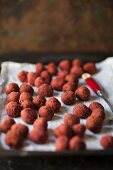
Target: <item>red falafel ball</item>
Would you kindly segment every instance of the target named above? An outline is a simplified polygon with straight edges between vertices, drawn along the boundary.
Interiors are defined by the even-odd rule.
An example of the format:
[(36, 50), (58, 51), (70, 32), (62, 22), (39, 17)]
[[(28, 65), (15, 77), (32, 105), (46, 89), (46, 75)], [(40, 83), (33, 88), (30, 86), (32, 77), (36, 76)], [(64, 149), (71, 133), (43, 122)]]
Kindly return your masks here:
[(44, 64), (40, 63), (37, 63), (35, 67), (36, 72), (39, 74), (45, 69)]
[(65, 70), (69, 71), (71, 67), (71, 64), (69, 60), (63, 59), (65, 60), (60, 61), (59, 66), (61, 70)]
[(35, 96), (34, 98), (33, 96), (33, 101), (32, 101), (36, 109), (38, 109), (43, 106), (45, 105), (46, 101), (45, 97), (41, 96)]
[(77, 88), (78, 84), (74, 83), (71, 83), (69, 82), (63, 85), (63, 89), (62, 89), (64, 92), (69, 91), (73, 91), (74, 92)]
[(42, 84), (38, 89), (39, 96), (40, 95), (46, 97), (51, 97), (53, 94), (53, 87), (52, 89), (51, 85), (49, 85), (45, 83), (46, 84)]
[(83, 137), (86, 129), (86, 126), (82, 124), (78, 123), (80, 124), (73, 125), (72, 128), (73, 135), (80, 136), (78, 137)]
[(60, 151), (59, 152), (67, 150), (69, 146), (69, 139), (65, 136), (61, 136), (58, 138), (57, 139), (55, 143), (55, 145), (56, 151)]
[(60, 108), (61, 108), (61, 104), (59, 100), (57, 98), (53, 97), (50, 98), (50, 99), (46, 101), (46, 106), (50, 107), (53, 111), (55, 113), (59, 112)]
[(22, 135), (20, 134), (18, 134), (14, 132), (11, 130), (10, 130), (6, 133), (5, 138), (5, 143), (12, 148), (19, 148), (23, 145), (24, 139)]
[(29, 137), (32, 141), (38, 144), (42, 144), (46, 143), (46, 142), (48, 138), (48, 134), (46, 130), (42, 128), (41, 129), (39, 128), (35, 128), (30, 132)]
[(58, 71), (56, 64), (51, 62), (51, 64), (50, 62), (47, 66), (47, 71), (52, 75), (56, 75)]
[(69, 143), (69, 146), (71, 150), (77, 150), (75, 151), (79, 150), (83, 150), (86, 149), (86, 146), (82, 138), (78, 136), (74, 136), (73, 139), (72, 137)]
[(67, 114), (66, 116), (65, 114), (64, 120), (64, 124), (65, 124), (71, 127), (74, 125), (79, 123), (80, 121), (80, 119), (74, 115), (72, 114)]
[(0, 132), (7, 133), (7, 130), (8, 132), (11, 128), (13, 124), (14, 126), (15, 122), (12, 118), (8, 117), (3, 120), (2, 121), (0, 124)]
[(87, 72), (91, 74), (95, 74), (97, 72), (96, 65), (94, 63), (90, 62), (89, 62), (85, 64), (84, 64), (83, 68), (85, 72)]
[(104, 112), (104, 108), (100, 103), (96, 102), (92, 102), (89, 106), (89, 108), (92, 112), (96, 109), (99, 108), (103, 110)]
[(88, 107), (82, 103), (79, 103), (75, 105), (73, 109), (73, 114), (79, 118), (83, 119), (87, 118), (90, 114), (90, 111)]
[(101, 146), (105, 149), (113, 149), (113, 137), (109, 135), (106, 135), (102, 137), (100, 141)]
[(74, 103), (75, 101), (75, 93), (72, 91), (67, 91), (63, 93), (62, 92), (61, 98), (62, 102), (67, 105), (70, 105)]
[(84, 86), (82, 86), (78, 88), (75, 92), (76, 97), (81, 100), (86, 101), (90, 99), (90, 92), (88, 88)]
[(34, 128), (43, 128), (47, 130), (47, 128), (48, 124), (46, 119), (42, 117), (39, 117), (39, 118), (35, 120), (34, 125), (33, 123)]
[(40, 75), (43, 79), (44, 77), (45, 83), (49, 84), (51, 81), (52, 77), (50, 73), (46, 70), (45, 70), (41, 72), (41, 73)]
[(23, 124), (19, 123), (18, 124), (14, 124), (11, 128), (11, 132), (12, 130), (14, 134), (15, 132), (15, 134), (20, 135), (24, 138), (26, 138), (28, 135), (29, 130), (27, 126)]
[(45, 83), (45, 79), (43, 77), (39, 76), (40, 77), (37, 77), (34, 83), (35, 87), (37, 87), (37, 88), (41, 86), (41, 85)]
[(11, 101), (12, 102), (9, 102), (6, 106), (6, 111), (7, 115), (13, 118), (19, 117), (20, 115), (20, 111), (21, 113), (22, 108), (19, 103)]
[(12, 92), (19, 92), (19, 86), (15, 83), (11, 83), (9, 84), (8, 84), (5, 90), (6, 94), (8, 94)]
[(12, 101), (17, 102), (19, 102), (19, 98), (20, 94), (17, 92), (12, 92), (8, 94), (7, 98), (8, 102)]
[(65, 81), (72, 83), (78, 84), (78, 77), (74, 74), (69, 74), (65, 77)]
[(39, 112), (39, 116), (44, 118), (48, 121), (52, 120), (53, 116), (54, 116), (54, 112), (53, 111), (50, 107), (46, 106), (42, 106), (41, 108), (40, 106)]
[(22, 124), (15, 124), (10, 128), (12, 129), (8, 131), (5, 137), (5, 143), (11, 147), (12, 148), (20, 148), (21, 147), (23, 143), (25, 138), (27, 137), (28, 133), (28, 127)]
[(21, 105), (23, 109), (28, 108), (34, 109), (35, 108), (34, 105), (31, 101), (27, 100), (26, 100), (22, 102)]
[(28, 72), (26, 71), (20, 71), (18, 74), (18, 79), (22, 82), (27, 82), (27, 76)]
[(100, 119), (104, 120), (105, 118), (105, 112), (100, 108), (98, 108), (94, 110), (91, 114), (91, 116), (93, 116), (99, 119)]
[(34, 83), (36, 79), (38, 76), (39, 75), (35, 72), (28, 72), (27, 76), (27, 80), (29, 84), (34, 86)]
[(83, 66), (83, 62), (84, 64), (83, 60), (79, 59), (73, 59), (72, 62), (72, 66), (84, 67)]
[(82, 68), (77, 66), (74, 66), (72, 67), (70, 72), (72, 73), (70, 74), (75, 74), (79, 79), (84, 72)]
[(70, 127), (69, 126), (65, 124), (61, 124), (61, 125), (57, 127), (54, 131), (54, 134), (56, 137), (65, 136), (69, 138), (72, 136), (72, 132)]
[(26, 92), (22, 92), (20, 95), (19, 100), (20, 103), (24, 102), (26, 100), (32, 101), (33, 98), (32, 97), (31, 93)]
[(64, 79), (60, 78), (61, 77), (57, 77), (51, 81), (51, 85), (54, 90), (61, 91), (63, 86), (65, 83)]
[(25, 92), (31, 93), (33, 96), (34, 90), (30, 85), (26, 83), (22, 83), (20, 87), (20, 93)]
[(35, 110), (30, 108), (26, 108), (21, 111), (21, 116), (22, 120), (28, 124), (33, 124), (34, 122), (37, 118), (37, 114)]
[(65, 70), (61, 70), (63, 71), (58, 72), (57, 76), (63, 78), (64, 79), (69, 73), (69, 72)]
[(99, 133), (101, 130), (103, 122), (103, 120), (93, 116), (89, 116), (87, 119), (86, 124), (87, 129), (94, 133)]

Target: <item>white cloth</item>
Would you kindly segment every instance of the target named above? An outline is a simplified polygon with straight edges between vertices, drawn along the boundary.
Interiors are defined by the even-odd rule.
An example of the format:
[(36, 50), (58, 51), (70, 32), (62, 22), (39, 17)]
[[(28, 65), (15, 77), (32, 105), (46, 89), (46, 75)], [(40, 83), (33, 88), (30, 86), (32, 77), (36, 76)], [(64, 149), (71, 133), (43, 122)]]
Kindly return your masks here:
[[(63, 119), (64, 115), (68, 113), (72, 113), (73, 108), (74, 104), (73, 106), (68, 106), (64, 105), (61, 101), (62, 106), (59, 113), (55, 114), (55, 115), (52, 121), (49, 121), (48, 128), (49, 135), (49, 139), (47, 143), (42, 145), (35, 144), (28, 139), (25, 141), (24, 145), (21, 149), (21, 150), (28, 151), (54, 151), (55, 149), (54, 143), (55, 139), (53, 135), (53, 130), (62, 123), (63, 123)], [(96, 64), (98, 70), (97, 74), (93, 76), (106, 92), (108, 98), (111, 102), (113, 105), (113, 57), (111, 57), (101, 62)], [(17, 75), (20, 70), (33, 71), (34, 71), (34, 66), (35, 65), (26, 63), (20, 64), (22, 63), (8, 62), (3, 62), (1, 65), (1, 76), (5, 82), (5, 85), (10, 84), (8, 83), (15, 82), (19, 84), (20, 86), (21, 82), (17, 79)], [(88, 130), (86, 130), (85, 136), (85, 140), (87, 148), (88, 149), (103, 149), (100, 145), (99, 140), (104, 134), (113, 134), (113, 125), (111, 124), (104, 123), (102, 130), (99, 134), (94, 134)], [(103, 99), (99, 98), (91, 91), (92, 96), (90, 101), (84, 102), (88, 107), (91, 102), (96, 101), (100, 102), (105, 107), (106, 113), (106, 119), (111, 114), (113, 114), (110, 109), (108, 105), (105, 103)], [(1, 108), (1, 112), (0, 116), (2, 120), (3, 118), (7, 116), (5, 111), (6, 97), (5, 93), (2, 93), (3, 98), (2, 103), (0, 106)], [(1, 145), (4, 149), (11, 149), (5, 144), (4, 139), (4, 135), (3, 133), (0, 137)], [(23, 122), (21, 118), (17, 118), (14, 120), (18, 123), (22, 123), (25, 124), (29, 127), (30, 131), (33, 128), (32, 125), (27, 125), (27, 124)], [(59, 92), (55, 91), (54, 96), (60, 100), (61, 92)], [(86, 85), (84, 81), (85, 80), (80, 79), (79, 84), (83, 84)], [(86, 120), (81, 120), (81, 123), (85, 124)], [(34, 88), (37, 93), (39, 91), (35, 88)]]

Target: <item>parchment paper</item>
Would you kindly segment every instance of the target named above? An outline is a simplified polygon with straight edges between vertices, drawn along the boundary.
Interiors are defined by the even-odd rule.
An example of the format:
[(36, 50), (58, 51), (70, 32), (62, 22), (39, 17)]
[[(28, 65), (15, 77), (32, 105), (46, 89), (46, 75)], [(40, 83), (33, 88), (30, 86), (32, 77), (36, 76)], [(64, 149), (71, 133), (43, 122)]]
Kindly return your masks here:
[[(20, 149), (22, 150), (27, 151), (55, 151), (55, 147), (54, 144), (55, 138), (53, 135), (53, 130), (62, 123), (63, 123), (63, 119), (64, 115), (68, 113), (72, 113), (73, 107), (75, 105), (69, 106), (67, 106), (61, 102), (62, 106), (59, 113), (55, 114), (53, 120), (48, 122), (48, 128), (49, 138), (46, 144), (40, 145), (36, 144), (32, 142), (28, 139), (24, 142), (24, 146)], [(103, 148), (100, 146), (99, 139), (105, 134), (112, 134), (113, 136), (113, 124), (108, 124), (108, 122), (106, 121), (109, 116), (113, 114), (110, 109), (108, 105), (102, 100), (104, 99), (98, 98), (91, 90), (91, 96), (92, 96), (90, 101), (84, 102), (88, 107), (91, 102), (96, 101), (100, 102), (105, 107), (106, 113), (106, 119), (102, 128), (101, 133), (95, 135), (87, 129), (85, 135), (85, 140), (87, 148), (88, 149), (94, 149), (98, 150)], [(102, 87), (105, 91), (108, 98), (111, 102), (113, 105), (113, 57), (111, 57), (101, 62), (96, 64), (96, 65), (98, 69), (98, 73), (94, 75), (94, 77)], [(17, 82), (20, 86), (21, 82), (17, 79), (17, 75), (20, 70), (32, 71), (36, 70), (35, 69), (33, 64), (23, 63), (23, 64), (12, 62), (3, 62), (1, 65), (1, 77), (3, 81), (3, 82), (0, 81), (1, 84), (2, 82), (3, 91), (4, 91), (4, 87), (8, 84), (12, 82)], [(5, 93), (3, 92), (2, 91), (2, 96), (0, 96), (0, 105), (1, 111), (0, 116), (1, 120), (5, 118), (7, 115), (5, 111), (6, 97)], [(2, 135), (0, 136), (1, 146), (5, 149), (10, 150), (10, 148), (5, 144), (4, 139), (4, 134), (0, 134)], [(23, 122), (21, 118), (17, 118), (14, 120), (18, 123), (22, 123), (28, 126), (30, 130), (33, 128), (32, 125), (27, 125), (27, 124)], [(61, 92), (54, 91), (54, 96), (60, 100)], [(84, 84), (85, 86), (85, 82), (81, 79), (80, 78), (79, 84)], [(85, 120), (81, 120), (81, 123), (85, 124), (86, 122)], [(38, 89), (34, 88), (35, 92), (38, 93)]]

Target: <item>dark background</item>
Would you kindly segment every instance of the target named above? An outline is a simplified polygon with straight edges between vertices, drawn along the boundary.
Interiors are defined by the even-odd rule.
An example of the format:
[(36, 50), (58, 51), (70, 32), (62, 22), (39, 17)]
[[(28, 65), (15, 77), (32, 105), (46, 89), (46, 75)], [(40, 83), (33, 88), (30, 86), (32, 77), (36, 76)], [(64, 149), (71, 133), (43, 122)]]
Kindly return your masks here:
[(12, 52), (26, 52), (24, 51), (31, 52), (52, 53), (52, 52), (56, 53), (69, 52), (86, 52), (84, 53), (91, 52), (93, 53), (98, 52), (113, 52), (113, 1), (111, 0), (58, 0), (0, 0), (0, 54)]
[[(65, 57), (71, 59), (75, 57), (80, 58), (87, 60), (100, 61), (109, 56), (112, 56), (113, 52), (113, 1), (111, 0), (66, 0), (0, 0), (0, 62), (7, 60), (10, 60), (20, 62), (33, 62), (42, 61), (47, 62), (53, 60), (57, 61)], [(10, 156), (3, 156), (0, 152), (0, 170), (30, 170), (34, 170), (38, 169), (45, 170), (49, 169), (52, 170), (71, 170), (75, 169), (80, 170), (82, 169), (103, 170), (113, 169), (112, 151), (109, 155), (105, 152), (102, 157), (102, 154), (98, 155), (88, 154), (82, 155), (63, 155), (51, 156), (47, 155), (29, 156), (20, 157), (18, 156), (14, 157)]]

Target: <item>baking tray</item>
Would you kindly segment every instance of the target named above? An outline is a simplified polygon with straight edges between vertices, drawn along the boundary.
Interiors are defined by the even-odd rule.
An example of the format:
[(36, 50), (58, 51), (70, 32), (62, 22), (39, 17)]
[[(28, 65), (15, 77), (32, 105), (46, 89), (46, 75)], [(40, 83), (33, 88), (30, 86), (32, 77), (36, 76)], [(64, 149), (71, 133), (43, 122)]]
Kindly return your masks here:
[[(98, 62), (103, 60), (108, 57), (113, 55), (113, 53), (109, 53), (103, 54), (104, 53), (99, 53), (91, 54), (93, 53), (87, 54), (79, 53), (63, 54), (65, 53), (59, 54), (44, 54), (26, 53), (11, 53), (13, 54), (9, 54), (1, 55), (0, 58), (0, 64), (5, 61), (11, 61), (23, 63), (25, 62), (30, 63), (42, 62), (46, 64), (47, 63), (50, 61), (56, 62), (56, 63), (62, 59), (68, 59), (70, 60), (76, 58), (80, 58), (87, 61), (91, 61)], [(74, 151), (56, 152), (49, 151), (51, 152), (45, 151), (40, 152), (42, 151), (37, 152), (33, 151), (27, 151), (15, 150), (7, 151), (9, 150), (5, 150), (0, 146), (0, 157), (10, 156), (11, 157), (19, 156), (23, 157), (30, 156), (66, 156), (98, 156), (113, 155), (113, 150), (92, 150)]]

